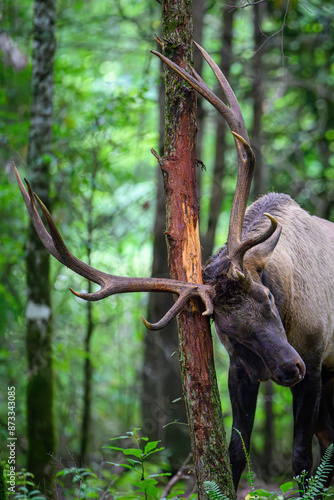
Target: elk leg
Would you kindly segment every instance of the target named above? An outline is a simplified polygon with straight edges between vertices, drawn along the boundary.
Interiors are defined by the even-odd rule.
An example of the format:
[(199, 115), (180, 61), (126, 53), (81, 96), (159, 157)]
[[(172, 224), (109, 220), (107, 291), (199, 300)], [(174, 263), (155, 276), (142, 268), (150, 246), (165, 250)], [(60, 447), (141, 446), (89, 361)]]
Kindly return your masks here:
[[(323, 372), (322, 377), (322, 390), (318, 418), (316, 428), (316, 435), (319, 441), (321, 456), (322, 456), (324, 452), (334, 441), (333, 416), (334, 418), (333, 399), (333, 383), (334, 381), (330, 374)], [(331, 473), (327, 479), (326, 484), (327, 488), (329, 486), (333, 475), (333, 468)], [(332, 465), (334, 465), (334, 461), (332, 458)]]
[(315, 432), (321, 394), (321, 379), (320, 370), (314, 369), (308, 366), (304, 380), (291, 388), (293, 396), (294, 430), (293, 452), (292, 463), (293, 471), (296, 476), (300, 475), (303, 471), (307, 471), (310, 475), (312, 467), (312, 439)]
[(229, 391), (232, 409), (233, 419), (233, 425), (229, 451), (232, 468), (233, 480), (236, 491), (238, 486), (241, 475), (246, 465), (246, 452), (243, 447), (243, 440), (248, 454), (249, 453), (250, 439), (253, 426), (259, 385), (259, 381), (252, 382), (243, 366), (241, 366), (231, 360), (229, 372)]

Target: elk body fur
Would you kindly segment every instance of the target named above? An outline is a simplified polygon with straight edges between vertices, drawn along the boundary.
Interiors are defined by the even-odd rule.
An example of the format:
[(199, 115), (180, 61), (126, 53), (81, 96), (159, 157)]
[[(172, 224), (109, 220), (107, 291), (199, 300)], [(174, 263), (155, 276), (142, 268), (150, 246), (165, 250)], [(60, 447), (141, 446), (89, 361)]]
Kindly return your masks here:
[[(295, 474), (312, 469), (312, 440), (314, 433), (317, 435), (322, 452), (334, 441), (333, 420), (334, 328), (334, 224), (309, 214), (286, 194), (270, 193), (256, 201), (247, 209), (243, 226), (243, 239), (249, 239), (263, 232), (268, 222), (264, 216), (264, 212), (270, 212), (282, 227), (280, 238), (269, 256), (261, 256), (261, 244), (245, 254), (244, 267), (253, 280), (260, 280), (272, 295), (289, 344), (296, 350), (305, 363), (306, 371), (304, 379), (292, 387), (294, 412), (294, 434), (293, 469)], [(268, 341), (260, 355), (244, 345), (248, 326), (254, 319), (254, 302), (251, 311), (247, 311), (240, 342), (233, 336), (226, 335), (224, 325), (229, 307), (236, 308), (236, 303), (227, 304), (234, 294), (224, 288), (223, 307), (221, 296), (217, 290), (218, 299), (213, 311), (217, 334), (230, 355), (229, 388), (233, 414), (233, 427), (241, 433), (248, 449), (253, 425), (259, 382), (273, 377), (268, 368)], [(204, 282), (221, 288), (223, 280), (221, 271), (227, 258), (227, 246), (211, 257), (204, 270)], [(239, 435), (233, 431), (230, 446), (230, 454), (235, 486), (237, 486), (246, 461)], [(266, 325), (263, 337), (268, 336), (268, 326)], [(220, 329), (220, 319), (222, 315), (225, 321)], [(261, 327), (257, 326), (257, 336), (261, 335)], [(277, 336), (272, 340), (277, 346)], [(231, 286), (229, 276), (225, 280)], [(263, 245), (271, 243), (269, 238)]]

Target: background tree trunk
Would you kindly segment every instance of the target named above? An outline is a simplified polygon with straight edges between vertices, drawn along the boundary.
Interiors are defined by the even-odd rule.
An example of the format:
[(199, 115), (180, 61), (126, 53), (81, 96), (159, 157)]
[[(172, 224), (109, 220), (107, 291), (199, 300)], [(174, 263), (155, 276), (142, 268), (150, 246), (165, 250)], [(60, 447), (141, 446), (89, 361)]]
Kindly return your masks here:
[[(55, 445), (53, 414), (52, 334), (52, 318), (49, 276), (49, 254), (44, 248), (31, 223), (28, 232), (26, 261), (27, 265), (27, 282), (28, 290), (26, 343), (28, 359), (27, 410), (28, 430), (28, 470), (34, 474), (36, 483), (47, 490), (51, 489), (52, 471), (51, 460), (48, 454), (54, 451)], [(34, 27), (32, 89), (33, 97), (31, 111), (31, 123), (29, 140), (28, 161), (29, 176), (34, 187), (45, 204), (50, 208), (49, 191), (50, 173), (49, 175), (50, 155), (52, 147), (53, 68), (55, 49), (55, 0), (36, 0), (34, 6)]]
[[(226, 124), (221, 115), (217, 112), (216, 133), (216, 147), (213, 180), (211, 190), (208, 223), (207, 230), (203, 240), (203, 261), (206, 262), (213, 252), (216, 230), (219, 217), (221, 212), (224, 192), (223, 191), (223, 181), (225, 170), (226, 134)], [(235, 10), (230, 7), (232, 1), (223, 6), (222, 13), (223, 26), (222, 30), (220, 66), (227, 79), (229, 79), (230, 68), (232, 61), (233, 22)], [(216, 94), (224, 101), (225, 97), (220, 86), (218, 86)]]
[(255, 53), (253, 59), (253, 84), (252, 88), (253, 108), (253, 121), (250, 135), (252, 145), (256, 158), (256, 167), (254, 170), (254, 174), (252, 190), (255, 199), (264, 193), (266, 189), (267, 179), (263, 163), (263, 157), (261, 148), (263, 140), (262, 133), (262, 119), (263, 113), (264, 87), (263, 83), (265, 79), (264, 75), (262, 58), (265, 47), (260, 48), (263, 43), (264, 39), (262, 28), (263, 9), (265, 8), (265, 3), (255, 3), (253, 7), (254, 9), (254, 29), (253, 33), (254, 39), (254, 47)]
[[(165, 153), (160, 162), (163, 174), (167, 209), (167, 234), (169, 264), (173, 278), (193, 282), (202, 282), (201, 258), (201, 250), (199, 238), (199, 206), (196, 190), (196, 108), (195, 93), (170, 70), (166, 69), (166, 80)], [(182, 312), (178, 318), (179, 346), (179, 358), (191, 440), (199, 498), (204, 498), (203, 482), (207, 480), (214, 480), (228, 496), (233, 497), (234, 491), (222, 418), (221, 407), (215, 372), (209, 319), (200, 315), (204, 307), (196, 301), (191, 301), (188, 311)], [(165, 0), (162, 5), (164, 54), (182, 66), (192, 62), (192, 34), (193, 30), (191, 2), (184, 0)]]
[[(80, 461), (82, 467), (85, 464), (90, 432), (91, 414), (91, 401), (92, 385), (93, 367), (91, 357), (91, 342), (94, 330), (96, 326), (93, 317), (93, 302), (87, 301), (86, 306), (86, 331), (84, 343), (85, 351), (84, 376), (83, 414), (81, 427), (80, 446)], [(87, 263), (91, 266), (91, 254), (93, 246), (93, 232), (94, 228), (93, 213), (93, 202), (95, 190), (95, 181), (98, 168), (97, 152), (93, 149), (93, 157), (92, 162), (93, 168), (90, 181), (91, 189), (91, 193), (85, 204), (88, 218), (87, 223), (87, 241), (86, 245)], [(92, 292), (92, 282), (88, 280), (87, 285), (88, 294)]]

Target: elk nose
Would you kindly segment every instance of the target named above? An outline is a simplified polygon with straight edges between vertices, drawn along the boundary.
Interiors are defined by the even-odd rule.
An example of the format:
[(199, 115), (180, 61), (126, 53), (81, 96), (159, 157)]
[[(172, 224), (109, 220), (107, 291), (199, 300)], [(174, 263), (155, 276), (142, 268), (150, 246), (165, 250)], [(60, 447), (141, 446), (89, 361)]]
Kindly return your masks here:
[(277, 374), (276, 382), (280, 385), (291, 387), (301, 381), (304, 377), (306, 372), (306, 368), (304, 363), (300, 357), (296, 357), (294, 358), (290, 358), (290, 360), (286, 360), (284, 365), (280, 367), (279, 372)]
[(305, 363), (301, 360), (303, 359), (298, 359), (296, 362), (296, 366), (299, 373), (297, 382), (301, 381), (305, 376), (306, 372), (306, 368)]

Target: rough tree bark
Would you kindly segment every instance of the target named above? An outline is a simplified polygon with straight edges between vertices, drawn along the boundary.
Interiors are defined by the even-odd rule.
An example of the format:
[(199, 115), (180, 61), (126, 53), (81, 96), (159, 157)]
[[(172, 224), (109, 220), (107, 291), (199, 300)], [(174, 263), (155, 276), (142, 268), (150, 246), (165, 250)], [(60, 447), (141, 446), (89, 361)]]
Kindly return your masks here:
[[(199, 204), (196, 191), (196, 94), (172, 72), (166, 68), (166, 101), (164, 157), (159, 160), (163, 175), (167, 209), (167, 240), (169, 264), (173, 278), (193, 282), (202, 282), (201, 251), (199, 236)], [(210, 324), (208, 318), (202, 316), (202, 304), (192, 300), (188, 310), (181, 313), (178, 318), (179, 346), (179, 358), (191, 440), (199, 498), (204, 498), (203, 482), (207, 480), (214, 480), (231, 499), (235, 495), (233, 486), (214, 365)], [(191, 2), (184, 0), (164, 0), (162, 6), (164, 54), (182, 66), (192, 62), (193, 55), (192, 40), (193, 27)]]
[[(52, 472), (51, 459), (47, 454), (55, 450), (55, 441), (53, 415), (52, 333), (52, 318), (49, 277), (49, 255), (40, 241), (31, 223), (28, 232), (26, 257), (28, 297), (26, 316), (27, 320), (26, 343), (28, 359), (27, 408), (28, 440), (28, 470), (34, 474), (36, 483), (48, 490), (51, 489)], [(31, 122), (29, 140), (28, 161), (29, 177), (44, 203), (50, 207), (49, 192), (49, 175), (50, 153), (52, 146), (53, 67), (55, 48), (55, 0), (34, 0), (34, 22), (32, 90)]]

